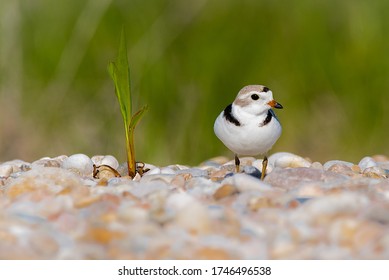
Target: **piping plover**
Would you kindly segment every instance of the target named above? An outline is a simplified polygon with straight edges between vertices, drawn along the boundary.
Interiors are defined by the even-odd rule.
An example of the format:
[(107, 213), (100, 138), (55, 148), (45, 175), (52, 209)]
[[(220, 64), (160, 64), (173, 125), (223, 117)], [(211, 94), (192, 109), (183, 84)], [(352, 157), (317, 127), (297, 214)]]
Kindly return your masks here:
[(249, 85), (241, 89), (233, 103), (227, 106), (220, 114), (217, 118), (214, 124), (214, 131), (216, 135), (224, 144), (228, 148), (235, 153), (235, 158), (236, 172), (239, 172), (240, 159), (237, 157), (243, 155), (249, 156), (264, 155), (262, 167), (261, 180), (264, 178), (268, 161), (266, 155), (281, 135), (282, 128), (280, 123), (272, 109), (273, 108), (282, 109), (282, 105), (275, 101), (271, 90), (265, 86), (259, 85)]

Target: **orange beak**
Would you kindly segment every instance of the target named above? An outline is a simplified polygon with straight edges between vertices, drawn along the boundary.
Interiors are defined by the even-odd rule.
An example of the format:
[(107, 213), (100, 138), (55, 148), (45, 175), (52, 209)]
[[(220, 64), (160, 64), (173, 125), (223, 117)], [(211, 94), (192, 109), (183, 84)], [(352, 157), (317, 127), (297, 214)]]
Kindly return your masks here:
[(268, 101), (268, 105), (272, 107), (272, 108), (281, 109), (284, 107), (279, 103), (274, 100), (273, 100), (269, 102)]

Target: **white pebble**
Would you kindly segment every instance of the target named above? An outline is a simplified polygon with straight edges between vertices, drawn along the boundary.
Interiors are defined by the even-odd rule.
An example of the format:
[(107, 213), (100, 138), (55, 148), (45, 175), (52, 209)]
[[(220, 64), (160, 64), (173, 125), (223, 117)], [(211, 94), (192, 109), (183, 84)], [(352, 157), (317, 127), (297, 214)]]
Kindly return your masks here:
[(358, 163), (360, 164), (358, 164), (362, 171), (364, 171), (366, 168), (373, 167), (377, 166), (377, 163), (372, 159), (374, 158), (369, 157), (365, 157)]
[(269, 157), (269, 163), (275, 167), (279, 167), (284, 168), (290, 167), (294, 168), (299, 167), (310, 167), (311, 163), (307, 160), (301, 157), (291, 153), (284, 152), (280, 152), (274, 154)]
[(354, 164), (350, 162), (339, 160), (329, 160), (331, 161), (327, 161), (323, 166), (325, 171), (326, 170), (327, 171), (331, 166), (336, 165), (344, 165), (351, 168), (352, 166), (353, 168)]
[(91, 159), (94, 164), (98, 166), (99, 165), (101, 165), (101, 162), (104, 157), (103, 155), (96, 155), (91, 158)]
[(116, 158), (110, 155), (106, 155), (102, 160), (102, 164), (105, 165), (107, 165), (115, 169), (117, 169), (119, 165), (119, 164)]
[(211, 225), (209, 214), (206, 207), (194, 198), (186, 193), (176, 193), (169, 196), (166, 202), (167, 209), (173, 210), (176, 214), (175, 219), (177, 224), (183, 228), (192, 232), (203, 233), (207, 233), (210, 228), (210, 223)]
[(117, 169), (119, 166), (119, 164), (116, 158), (110, 155), (106, 155), (104, 156), (93, 156), (91, 159), (95, 165), (107, 165), (115, 169)]
[(167, 167), (163, 167), (162, 169), (161, 167), (161, 174), (168, 174), (173, 175), (171, 174), (176, 174), (176, 170), (175, 172), (172, 168)]
[(87, 176), (91, 175), (93, 171), (93, 161), (87, 156), (83, 154), (74, 154), (69, 157), (63, 161), (62, 166), (63, 169), (77, 170), (81, 174)]
[(240, 173), (232, 176), (228, 177), (222, 181), (221, 185), (229, 184), (233, 185), (241, 192), (254, 190), (265, 191), (273, 189), (270, 185), (252, 176), (245, 174)]
[(385, 170), (377, 166), (372, 166), (374, 167), (369, 167), (365, 169), (364, 168), (363, 174), (376, 174), (378, 176), (386, 177), (387, 175)]
[(5, 166), (7, 165), (12, 167), (12, 173), (18, 172), (21, 171), (26, 171), (31, 169), (31, 164), (27, 162), (20, 160), (14, 160), (10, 161), (4, 162), (0, 165)]
[(135, 207), (132, 205), (128, 203), (122, 203), (118, 210), (118, 215), (119, 219), (123, 220), (130, 223), (139, 222), (146, 222), (149, 216), (148, 211), (139, 207)]
[(12, 173), (13, 172), (13, 168), (12, 166), (7, 164), (2, 164), (4, 165), (0, 165), (0, 177), (9, 177)]
[(156, 167), (154, 168), (153, 168), (146, 172), (144, 175), (145, 176), (160, 174), (161, 174), (161, 169), (157, 167)]
[(323, 165), (319, 162), (313, 162), (311, 166), (311, 168), (321, 170), (325, 169), (323, 167)]
[(166, 205), (167, 207), (179, 212), (180, 211), (185, 207), (191, 203), (192, 203), (196, 200), (192, 196), (186, 193), (173, 193), (167, 198)]

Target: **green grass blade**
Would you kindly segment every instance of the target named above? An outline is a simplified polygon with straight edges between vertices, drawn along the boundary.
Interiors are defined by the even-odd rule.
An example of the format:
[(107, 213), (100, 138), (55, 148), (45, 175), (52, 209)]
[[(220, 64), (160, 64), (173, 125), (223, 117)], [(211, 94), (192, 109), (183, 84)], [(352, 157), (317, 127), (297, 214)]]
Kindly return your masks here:
[(148, 110), (148, 106), (146, 105), (144, 106), (132, 116), (129, 128), (134, 129), (136, 129), (135, 128), (140, 120), (143, 116)]
[[(131, 101), (131, 96), (130, 87), (131, 89), (130, 80), (130, 75), (128, 61), (127, 52), (127, 48), (125, 38), (124, 30), (122, 30), (117, 61), (109, 63), (108, 70), (111, 77), (114, 82), (115, 88), (115, 93), (118, 99), (126, 130), (127, 131), (128, 126), (130, 122), (132, 114)], [(128, 142), (128, 136), (126, 132), (126, 137)]]
[(127, 143), (128, 156), (129, 160), (128, 161), (128, 165), (129, 175), (132, 177), (136, 176), (135, 175), (136, 165), (135, 158), (134, 137), (134, 131), (136, 126), (145, 113), (148, 109), (148, 108), (147, 104), (143, 107), (136, 113), (134, 115), (131, 119), (127, 132), (129, 136), (129, 140)]
[(128, 64), (127, 49), (125, 38), (124, 30), (123, 28), (121, 36), (117, 61), (109, 63), (108, 67), (108, 71), (115, 85), (115, 93), (118, 99), (124, 122), (126, 137), (127, 161), (129, 176), (134, 177), (136, 173), (135, 148), (134, 147), (134, 130), (137, 124), (148, 109), (147, 105), (145, 106), (132, 116), (131, 90), (129, 66)]

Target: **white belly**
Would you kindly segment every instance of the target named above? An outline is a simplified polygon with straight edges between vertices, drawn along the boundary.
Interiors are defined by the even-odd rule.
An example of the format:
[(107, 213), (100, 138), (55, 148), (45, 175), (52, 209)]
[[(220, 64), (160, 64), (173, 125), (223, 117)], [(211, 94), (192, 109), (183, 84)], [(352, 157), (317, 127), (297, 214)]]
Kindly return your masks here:
[(215, 121), (214, 127), (214, 131), (216, 135), (224, 144), (227, 147), (236, 154), (241, 155), (253, 156), (261, 154), (262, 155), (266, 154), (272, 147), (281, 135), (282, 129), (278, 120), (274, 116), (267, 125), (260, 126), (261, 122), (258, 120), (237, 126), (227, 121), (223, 116), (223, 111)]

